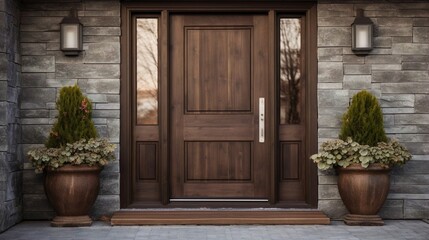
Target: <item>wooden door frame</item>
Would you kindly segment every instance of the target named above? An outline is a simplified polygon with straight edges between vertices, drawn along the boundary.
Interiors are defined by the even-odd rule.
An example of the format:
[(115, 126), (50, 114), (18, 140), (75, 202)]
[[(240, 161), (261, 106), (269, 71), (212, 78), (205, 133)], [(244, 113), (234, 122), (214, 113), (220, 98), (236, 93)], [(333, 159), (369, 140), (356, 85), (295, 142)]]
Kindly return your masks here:
[[(277, 61), (278, 55), (276, 39), (277, 39), (277, 14), (303, 14), (306, 18), (306, 35), (308, 36), (306, 58), (308, 82), (306, 92), (308, 96), (305, 109), (308, 117), (306, 128), (306, 161), (310, 162), (309, 156), (317, 151), (317, 8), (317, 1), (294, 2), (281, 0), (261, 1), (250, 0), (246, 1), (238, 0), (216, 1), (186, 1), (180, 2), (174, 1), (163, 0), (159, 1), (146, 1), (142, 2), (124, 1), (121, 5), (121, 76), (120, 101), (121, 105), (120, 116), (120, 208), (169, 207), (185, 206), (190, 207), (194, 204), (169, 203), (169, 151), (170, 147), (169, 136), (170, 127), (169, 122), (169, 55), (168, 51), (169, 41), (169, 13), (175, 13), (216, 12), (257, 13), (267, 13), (269, 23), (269, 54), (270, 58), (269, 67), (269, 77), (268, 81), (270, 96), (278, 96), (276, 82), (278, 65)], [(142, 14), (158, 14), (160, 30), (159, 50), (159, 134), (159, 165), (158, 172), (160, 176), (161, 204), (132, 204), (134, 186), (132, 153), (133, 131), (131, 122), (132, 114), (133, 98), (131, 92), (131, 82), (134, 71), (131, 67), (135, 56), (135, 52), (131, 43), (134, 29), (131, 29), (133, 16), (138, 13)], [(307, 164), (305, 169), (307, 181), (306, 192), (306, 204), (298, 203), (277, 203), (278, 165), (276, 160), (278, 156), (277, 131), (278, 117), (273, 117), (268, 128), (275, 140), (271, 145), (270, 166), (270, 187), (269, 203), (265, 206), (317, 208), (318, 196), (318, 178), (316, 164)], [(269, 99), (272, 110), (278, 109), (277, 97)], [(255, 204), (241, 204), (229, 204), (233, 207), (238, 206), (251, 207)], [(214, 203), (207, 206), (225, 206), (225, 204)], [(272, 112), (266, 114), (277, 114)]]

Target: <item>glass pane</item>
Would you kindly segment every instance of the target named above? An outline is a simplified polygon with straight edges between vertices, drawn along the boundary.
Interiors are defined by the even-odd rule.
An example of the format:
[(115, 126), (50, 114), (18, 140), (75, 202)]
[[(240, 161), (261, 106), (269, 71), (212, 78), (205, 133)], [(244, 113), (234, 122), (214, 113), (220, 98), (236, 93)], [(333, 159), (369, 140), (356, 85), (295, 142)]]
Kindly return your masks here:
[(158, 18), (141, 18), (137, 20), (137, 105), (137, 124), (158, 124)]
[(280, 85), (280, 124), (299, 124), (301, 120), (301, 106), (300, 108), (301, 83), (301, 20), (293, 18), (282, 18), (280, 21)]

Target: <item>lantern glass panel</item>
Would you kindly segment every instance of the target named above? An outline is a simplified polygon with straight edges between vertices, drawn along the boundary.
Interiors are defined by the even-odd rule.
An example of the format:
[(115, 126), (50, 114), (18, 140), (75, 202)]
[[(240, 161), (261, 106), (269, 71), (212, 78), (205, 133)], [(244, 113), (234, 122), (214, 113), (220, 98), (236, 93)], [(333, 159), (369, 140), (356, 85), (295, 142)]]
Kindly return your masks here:
[(63, 24), (63, 49), (78, 49), (79, 47), (79, 26), (76, 24)]
[(371, 47), (370, 40), (370, 25), (356, 25), (355, 28), (356, 40), (355, 38), (356, 44), (355, 48), (369, 48)]

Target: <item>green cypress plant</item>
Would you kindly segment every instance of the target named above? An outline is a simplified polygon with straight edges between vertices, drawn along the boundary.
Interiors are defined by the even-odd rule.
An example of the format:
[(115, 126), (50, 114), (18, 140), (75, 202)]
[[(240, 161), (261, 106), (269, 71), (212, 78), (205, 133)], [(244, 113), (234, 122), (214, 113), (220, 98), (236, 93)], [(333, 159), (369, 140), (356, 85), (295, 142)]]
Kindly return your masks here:
[(362, 145), (376, 146), (378, 142), (387, 142), (387, 138), (384, 130), (383, 117), (381, 109), (376, 97), (367, 91), (363, 90), (353, 96), (351, 104), (342, 119), (342, 125), (339, 138), (346, 141), (347, 137), (351, 137), (353, 140)]
[(60, 92), (59, 98), (56, 103), (56, 108), (58, 111), (58, 116), (57, 121), (54, 125), (50, 133), (47, 143), (45, 144), (47, 148), (58, 148), (67, 144), (76, 142), (82, 139), (97, 138), (97, 131), (91, 118), (92, 104), (88, 98), (83, 95), (80, 89), (77, 85), (73, 86), (63, 87)]

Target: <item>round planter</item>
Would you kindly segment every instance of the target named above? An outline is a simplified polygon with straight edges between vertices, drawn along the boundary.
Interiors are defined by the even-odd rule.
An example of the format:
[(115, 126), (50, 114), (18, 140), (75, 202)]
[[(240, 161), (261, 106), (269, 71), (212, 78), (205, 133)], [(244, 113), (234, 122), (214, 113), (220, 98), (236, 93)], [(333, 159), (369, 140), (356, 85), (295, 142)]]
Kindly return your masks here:
[(344, 204), (350, 213), (344, 219), (345, 223), (349, 225), (383, 225), (384, 223), (380, 217), (377, 214), (383, 205), (389, 192), (390, 184), (390, 168), (385, 168), (378, 164), (371, 164), (368, 168), (364, 168), (359, 164), (353, 164), (345, 168), (336, 168), (339, 175), (338, 182), (338, 187), (340, 195)]
[(99, 174), (102, 167), (81, 165), (77, 166), (66, 165), (55, 170), (46, 169), (45, 183), (44, 181), (45, 192), (49, 201), (56, 212), (56, 216), (51, 223), (52, 226), (90, 226), (92, 221), (88, 214), (97, 197), (99, 189)]

